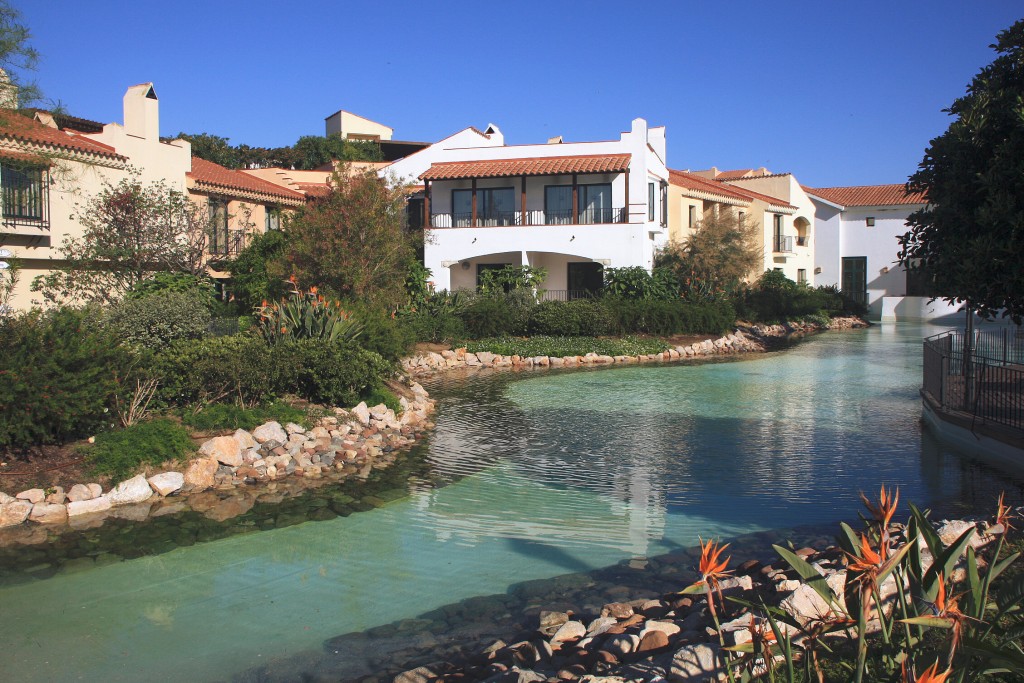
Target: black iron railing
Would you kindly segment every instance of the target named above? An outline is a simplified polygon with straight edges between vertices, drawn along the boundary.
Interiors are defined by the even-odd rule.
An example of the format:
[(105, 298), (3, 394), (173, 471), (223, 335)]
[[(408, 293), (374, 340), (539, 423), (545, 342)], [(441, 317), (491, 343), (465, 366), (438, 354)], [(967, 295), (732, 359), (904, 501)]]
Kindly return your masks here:
[(22, 226), (45, 230), (49, 229), (49, 171), (38, 169), (16, 169), (3, 164), (0, 168), (0, 191), (2, 195), (0, 205), (2, 212), (2, 225), (12, 228)]
[(793, 253), (794, 249), (793, 244), (793, 237), (791, 236), (775, 235), (773, 241), (773, 252), (778, 253)]
[(548, 301), (567, 301), (581, 299), (593, 298), (600, 295), (600, 291), (582, 290), (537, 290), (537, 302)]
[(207, 250), (211, 256), (230, 257), (236, 256), (244, 249), (246, 241), (246, 235), (244, 229), (216, 230), (211, 232)]
[(474, 224), (472, 213), (432, 213), (430, 224), (434, 228), (491, 227), (516, 226), (575, 225), (620, 224), (628, 222), (626, 209), (622, 207), (611, 207), (607, 208), (590, 208), (579, 211), (576, 217), (571, 210), (546, 211), (540, 210), (478, 213)]
[(943, 409), (971, 414), (976, 422), (998, 424), (1024, 431), (1024, 336), (1009, 328), (995, 331), (976, 331), (971, 340), (971, 353), (965, 353), (966, 337), (961, 331), (943, 333), (925, 339), (923, 351), (923, 390)]

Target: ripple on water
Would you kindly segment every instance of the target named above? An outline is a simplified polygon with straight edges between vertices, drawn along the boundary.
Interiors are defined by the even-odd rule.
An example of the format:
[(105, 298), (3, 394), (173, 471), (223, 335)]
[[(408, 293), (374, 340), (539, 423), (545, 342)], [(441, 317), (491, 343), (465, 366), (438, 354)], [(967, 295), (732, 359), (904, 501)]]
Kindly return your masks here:
[[(438, 379), (429, 388), (440, 401), (436, 431), (413, 457), (418, 464), (400, 472), (405, 495), (362, 505), (354, 491), (323, 491), (326, 501), (302, 500), (288, 516), (260, 504), (249, 513), (246, 535), (183, 516), (177, 523), (201, 529), (192, 546), (121, 562), (89, 562), (89, 569), (55, 571), (45, 552), (46, 578), (0, 587), (2, 671), (17, 680), (218, 680), (240, 671), (258, 672), (266, 660), (317, 650), (326, 639), (432, 614), (473, 596), (503, 594), (518, 582), (597, 570), (625, 559), (649, 557), (693, 545), (698, 535), (722, 537), (855, 516), (859, 490), (873, 491), (881, 483), (900, 487), (903, 500), (989, 506), (996, 490), (1007, 487), (1018, 502), (1021, 485), (973, 465), (920, 433), (918, 395), (921, 328), (888, 326), (860, 332), (821, 335), (784, 352), (725, 362), (525, 374), (495, 374), (458, 381)], [(127, 549), (147, 525), (124, 530), (119, 546)], [(87, 558), (100, 550), (83, 541), (74, 550)], [(331, 672), (344, 679), (344, 662)], [(302, 509), (330, 510), (317, 516)]]

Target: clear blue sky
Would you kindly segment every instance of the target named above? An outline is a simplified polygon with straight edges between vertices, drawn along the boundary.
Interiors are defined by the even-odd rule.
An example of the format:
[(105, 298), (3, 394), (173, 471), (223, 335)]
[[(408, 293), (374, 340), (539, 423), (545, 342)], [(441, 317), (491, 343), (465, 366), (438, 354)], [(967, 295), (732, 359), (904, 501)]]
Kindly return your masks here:
[(121, 95), (130, 84), (153, 81), (161, 102), (161, 134), (209, 132), (252, 145), (283, 146), (306, 134), (323, 134), (323, 118), (341, 108), (394, 127), (396, 139), (434, 141), (469, 125), (499, 124), (509, 143), (541, 142), (560, 133), (568, 141), (615, 138), (637, 116), (667, 127), (669, 167), (694, 169), (758, 167), (794, 172), (803, 184), (818, 186), (903, 182), (915, 169), (929, 140), (949, 126), (945, 109), (995, 53), (989, 47), (998, 32), (1024, 16), (1021, 1), (843, 2), (495, 2), (326, 2), (96, 0), (92, 2), (12, 0), (22, 12), (42, 58), (36, 79), (47, 97), (60, 100), (72, 114), (104, 122), (121, 121)]

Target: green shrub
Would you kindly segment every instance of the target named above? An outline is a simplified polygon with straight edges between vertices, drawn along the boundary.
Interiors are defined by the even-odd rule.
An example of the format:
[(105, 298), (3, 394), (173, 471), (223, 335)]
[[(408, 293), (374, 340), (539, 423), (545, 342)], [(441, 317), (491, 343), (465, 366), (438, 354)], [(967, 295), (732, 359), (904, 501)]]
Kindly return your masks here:
[(166, 461), (184, 461), (196, 448), (185, 428), (171, 420), (164, 418), (140, 423), (122, 430), (105, 432), (97, 435), (93, 446), (89, 448), (86, 456), (95, 474), (110, 476), (115, 481), (128, 478), (144, 465), (159, 465)]
[(156, 396), (166, 406), (187, 406), (199, 403), (233, 401), (243, 406), (252, 406), (267, 402), (280, 392), (280, 374), (272, 358), (270, 346), (260, 337), (250, 334), (236, 335), (196, 340), (177, 340), (156, 354), (148, 370), (149, 374), (160, 381)]
[(126, 298), (112, 305), (107, 312), (105, 323), (122, 342), (145, 348), (161, 347), (176, 339), (196, 339), (205, 335), (211, 322), (210, 310), (200, 295), (193, 291), (163, 290), (144, 295)]
[(530, 312), (536, 302), (531, 291), (514, 290), (508, 293), (485, 294), (467, 298), (467, 302), (458, 313), (465, 326), (467, 335), (472, 338), (481, 338), (508, 335), (522, 335), (527, 333)]
[(416, 312), (407, 314), (400, 319), (400, 323), (405, 329), (411, 338), (418, 342), (447, 343), (453, 343), (468, 336), (466, 327), (461, 318), (452, 312), (445, 311), (432, 314)]
[(362, 325), (362, 333), (356, 340), (357, 344), (363, 348), (377, 353), (388, 361), (396, 362), (407, 354), (416, 340), (411, 329), (390, 313), (366, 305), (348, 304), (353, 313), (354, 318)]
[(265, 300), (278, 300), (285, 295), (287, 282), (268, 273), (267, 264), (282, 259), (287, 245), (288, 237), (286, 232), (279, 230), (273, 230), (251, 236), (247, 241), (246, 247), (226, 265), (231, 274), (231, 290), (240, 313), (250, 313)]
[(570, 301), (549, 301), (538, 304), (531, 312), (529, 323), (530, 334), (557, 336), (599, 336), (609, 334), (613, 322), (608, 311), (599, 301), (588, 299), (579, 299)]
[(359, 402), (362, 394), (381, 383), (392, 371), (392, 365), (375, 352), (350, 344), (339, 342), (329, 343), (318, 340), (299, 340), (274, 346), (272, 361), (280, 372), (280, 385), (301, 398), (314, 402), (335, 406), (351, 406)]
[(772, 323), (790, 319), (800, 319), (808, 316), (852, 314), (861, 315), (866, 312), (866, 308), (845, 296), (834, 286), (812, 287), (794, 282), (785, 277), (781, 271), (766, 271), (756, 283), (739, 291), (736, 297), (737, 314), (741, 317), (751, 321)]
[(399, 398), (391, 391), (385, 387), (375, 387), (366, 392), (362, 397), (368, 406), (375, 406), (383, 403), (386, 407), (391, 409), (397, 414), (401, 409)]
[(735, 311), (730, 303), (721, 301), (705, 302), (689, 302), (678, 299), (667, 300), (651, 299), (629, 299), (609, 297), (602, 300), (610, 315), (612, 322), (612, 331), (617, 334), (641, 333), (666, 335), (683, 334), (719, 334), (732, 328), (736, 319)]
[(58, 309), (45, 314), (38, 311), (0, 319), (0, 449), (24, 449), (42, 444), (60, 443), (90, 435), (97, 429), (116, 421), (115, 396), (131, 374), (137, 359), (130, 351), (119, 345), (109, 331), (89, 322), (89, 313), (69, 309)]
[(139, 282), (131, 290), (126, 293), (125, 298), (130, 299), (146, 298), (155, 294), (163, 294), (174, 292), (193, 296), (200, 301), (212, 312), (221, 303), (217, 300), (213, 281), (209, 277), (177, 272), (159, 272), (150, 278)]
[(276, 401), (271, 404), (249, 408), (243, 408), (234, 403), (217, 403), (202, 407), (198, 412), (191, 410), (182, 410), (182, 423), (194, 429), (206, 432), (212, 431), (241, 429), (250, 430), (269, 421), (276, 421), (283, 424), (290, 422), (308, 426), (310, 422), (305, 411), (294, 407), (282, 401)]
[(523, 357), (546, 356), (562, 357), (567, 356), (581, 356), (591, 352), (603, 355), (616, 356), (620, 355), (629, 356), (644, 355), (663, 352), (670, 347), (663, 340), (652, 338), (625, 337), (616, 339), (585, 337), (569, 337), (536, 336), (527, 338), (503, 337), (477, 340), (467, 343), (467, 351), (472, 352), (486, 351), (507, 356), (518, 355)]
[(619, 268), (604, 268), (604, 293), (610, 296), (629, 299), (669, 299), (678, 296), (678, 284), (672, 271), (668, 269), (659, 268), (650, 273), (644, 268), (640, 266)]

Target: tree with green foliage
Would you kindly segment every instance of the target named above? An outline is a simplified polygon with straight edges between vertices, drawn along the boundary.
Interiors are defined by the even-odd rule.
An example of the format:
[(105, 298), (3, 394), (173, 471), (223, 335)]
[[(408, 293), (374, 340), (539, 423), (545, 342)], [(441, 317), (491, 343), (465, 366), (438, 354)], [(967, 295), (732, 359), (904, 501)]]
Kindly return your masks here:
[(170, 139), (182, 139), (191, 143), (191, 151), (193, 156), (215, 163), (230, 169), (237, 169), (242, 167), (241, 157), (238, 148), (231, 146), (227, 138), (206, 133), (196, 134), (187, 134), (182, 132)]
[(61, 264), (48, 274), (37, 277), (32, 284), (32, 291), (39, 292), (48, 303), (95, 302), (107, 303), (117, 300), (159, 272), (182, 272), (197, 275), (204, 272), (204, 255), (212, 224), (207, 208), (191, 201), (185, 193), (168, 187), (162, 180), (145, 185), (134, 171), (114, 185), (107, 181), (99, 193), (76, 205), (74, 217), (84, 227), (80, 237), (66, 236), (58, 251)]
[(206, 133), (192, 134), (181, 132), (172, 139), (183, 139), (192, 143), (192, 155), (231, 169), (278, 167), (302, 170), (317, 169), (337, 161), (381, 161), (383, 157), (379, 144), (373, 141), (347, 140), (337, 135), (327, 136), (302, 136), (291, 146), (274, 148), (254, 147), (244, 144), (232, 146), (227, 138)]
[(239, 310), (247, 314), (251, 312), (265, 300), (278, 300), (287, 294), (286, 282), (280, 277), (271, 275), (267, 265), (283, 259), (289, 235), (282, 230), (273, 230), (262, 234), (253, 235), (239, 255), (225, 266), (231, 274), (231, 290)]
[(736, 216), (731, 212), (723, 211), (699, 221), (694, 232), (682, 242), (671, 242), (655, 255), (655, 267), (670, 270), (674, 275), (683, 298), (694, 301), (714, 299), (732, 292), (753, 273), (758, 270), (763, 260), (762, 250), (757, 241), (758, 226), (746, 215)]
[[(14, 96), (14, 105), (19, 108), (30, 105), (41, 97), (38, 87), (34, 81), (27, 79), (25, 73), (36, 69), (39, 57), (38, 53), (29, 43), (32, 33), (22, 22), (21, 13), (5, 0), (0, 2), (0, 68), (6, 76), (7, 83), (0, 88), (9, 89), (10, 94)], [(0, 98), (8, 93), (0, 92)]]
[(420, 235), (406, 230), (405, 194), (403, 187), (379, 178), (373, 172), (357, 173), (336, 172), (333, 176), (328, 194), (300, 208), (287, 224), (288, 241), (280, 264), (267, 268), (270, 276), (294, 277), (297, 286), (306, 289), (312, 286), (326, 288), (339, 296), (394, 309), (406, 303), (405, 281), (410, 262), (415, 258), (415, 239)]
[(998, 34), (994, 48), (999, 56), (973, 79), (964, 96), (957, 99), (946, 111), (955, 118), (945, 133), (932, 140), (915, 174), (908, 180), (907, 192), (926, 192), (928, 206), (912, 214), (907, 222), (910, 229), (900, 240), (899, 262), (905, 267), (918, 269), (932, 280), (936, 294), (949, 302), (965, 301), (986, 318), (1002, 314), (1020, 323), (1024, 314), (1024, 126), (1024, 19)]

